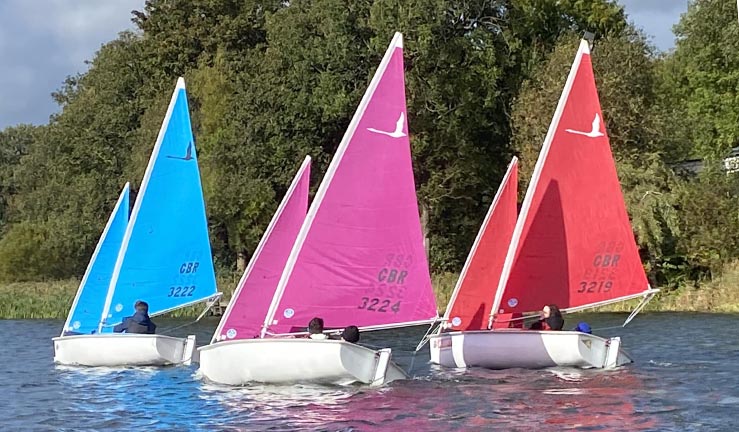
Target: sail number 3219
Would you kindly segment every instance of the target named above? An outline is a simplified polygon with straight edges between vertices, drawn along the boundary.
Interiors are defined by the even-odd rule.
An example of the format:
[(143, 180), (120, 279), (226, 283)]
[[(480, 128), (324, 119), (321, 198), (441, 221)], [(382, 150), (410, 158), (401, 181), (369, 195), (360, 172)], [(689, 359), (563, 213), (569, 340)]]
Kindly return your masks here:
[(612, 281), (608, 280), (609, 281), (581, 281), (579, 284), (578, 293), (606, 293), (610, 291), (613, 285)]

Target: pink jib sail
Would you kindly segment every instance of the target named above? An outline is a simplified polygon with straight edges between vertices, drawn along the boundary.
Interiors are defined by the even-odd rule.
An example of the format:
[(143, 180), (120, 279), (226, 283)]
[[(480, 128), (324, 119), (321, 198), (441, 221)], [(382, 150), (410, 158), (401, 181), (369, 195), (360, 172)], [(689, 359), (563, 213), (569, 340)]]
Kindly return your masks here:
[(246, 339), (259, 337), (264, 319), (272, 300), (286, 262), (307, 213), (310, 177), (311, 157), (306, 157), (261, 239), (240, 281), (225, 313), (214, 334), (213, 341), (220, 340)]
[(290, 257), (265, 323), (269, 334), (283, 334), (304, 331), (312, 317), (323, 317), (327, 329), (354, 325), (364, 328), (379, 328), (430, 322), (437, 314), (423, 241), (412, 168), (405, 95), (402, 34), (397, 33), (390, 45), (342, 140), (314, 199)]
[(555, 304), (562, 309), (574, 309), (641, 296), (650, 289), (639, 255), (622, 194), (604, 123), (594, 78), (588, 43), (582, 41), (536, 165), (513, 237), (496, 298), (497, 313), (513, 313), (539, 310), (546, 304)]
[(446, 328), (454, 331), (467, 330), (479, 330), (488, 328), (488, 320), (505, 259), (517, 219), (517, 201), (518, 161), (514, 156), (479, 231), (451, 298), (445, 316)]

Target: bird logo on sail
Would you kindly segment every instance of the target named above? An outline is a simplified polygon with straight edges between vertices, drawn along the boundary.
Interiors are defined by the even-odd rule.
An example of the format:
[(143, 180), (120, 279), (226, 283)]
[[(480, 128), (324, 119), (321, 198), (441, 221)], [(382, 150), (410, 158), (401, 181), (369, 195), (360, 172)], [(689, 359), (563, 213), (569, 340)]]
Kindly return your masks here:
[(592, 123), (592, 130), (588, 132), (584, 131), (580, 131), (571, 129), (566, 129), (566, 132), (574, 134), (583, 135), (592, 138), (601, 137), (605, 135), (601, 130), (601, 121), (600, 117), (597, 112), (594, 119)]
[(380, 130), (373, 128), (367, 128), (368, 131), (379, 134), (383, 134), (395, 138), (405, 137), (407, 133), (403, 132), (405, 121), (405, 117), (404, 112), (401, 111), (400, 115), (396, 123), (395, 131), (386, 131)]
[(193, 143), (191, 142), (190, 142), (187, 148), (186, 153), (184, 157), (167, 155), (167, 159), (168, 158), (183, 160), (188, 161), (194, 159), (192, 155), (192, 147)]

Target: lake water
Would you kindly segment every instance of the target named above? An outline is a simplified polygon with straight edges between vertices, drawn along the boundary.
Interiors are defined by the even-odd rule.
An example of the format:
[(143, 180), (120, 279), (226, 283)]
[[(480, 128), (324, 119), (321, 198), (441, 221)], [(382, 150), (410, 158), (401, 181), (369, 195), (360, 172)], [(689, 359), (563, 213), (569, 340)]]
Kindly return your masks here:
[[(625, 329), (607, 329), (620, 324), (626, 315), (604, 314), (583, 316), (601, 336), (621, 335), (626, 349), (636, 361), (631, 365), (610, 371), (565, 369), (492, 371), (479, 369), (460, 371), (429, 366), (427, 346), (414, 358), (411, 352), (425, 329), (417, 328), (362, 335), (364, 343), (393, 346), (395, 360), (415, 377), (411, 380), (397, 381), (383, 388), (311, 386), (253, 386), (233, 388), (208, 384), (199, 378), (196, 367), (120, 369), (77, 368), (54, 366), (51, 337), (58, 335), (62, 322), (53, 320), (0, 321), (0, 351), (4, 366), (0, 372), (0, 430), (205, 430), (329, 430), (336, 431), (401, 430), (407, 432), (466, 430), (647, 430), (674, 431), (735, 430), (739, 404), (739, 316), (677, 313), (642, 314)], [(208, 341), (217, 321), (209, 318), (176, 334), (196, 333), (201, 343)], [(161, 329), (182, 322), (158, 320)]]

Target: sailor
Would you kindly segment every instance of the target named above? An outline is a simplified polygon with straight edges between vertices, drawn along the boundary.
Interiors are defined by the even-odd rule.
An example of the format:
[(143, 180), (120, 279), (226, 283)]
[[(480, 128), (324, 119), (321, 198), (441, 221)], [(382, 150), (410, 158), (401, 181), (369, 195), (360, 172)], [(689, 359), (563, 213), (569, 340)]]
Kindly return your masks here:
[(134, 315), (124, 318), (122, 323), (115, 326), (114, 328), (114, 332), (119, 333), (126, 332), (124, 333), (147, 334), (155, 334), (156, 325), (151, 320), (148, 314), (148, 304), (145, 302), (140, 300), (135, 303), (135, 311)]
[(345, 328), (341, 335), (341, 340), (352, 343), (356, 343), (360, 340), (360, 335), (359, 330), (357, 326), (352, 325)]
[(543, 307), (542, 311), (540, 313), (540, 319), (533, 323), (529, 328), (532, 330), (562, 330), (564, 324), (564, 320), (561, 312), (555, 304), (551, 304)]
[(323, 340), (328, 339), (327, 335), (323, 334), (324, 324), (323, 318), (315, 317), (309, 322), (308, 330), (310, 339)]

